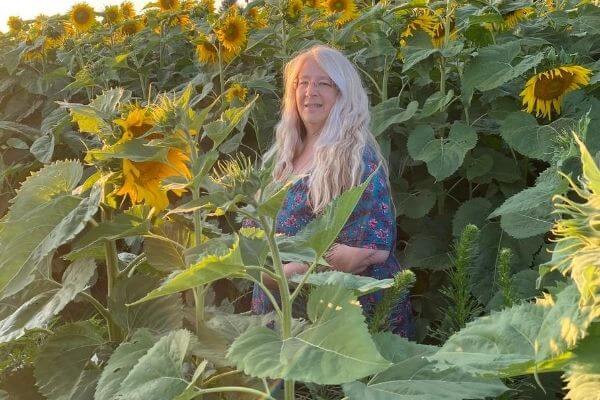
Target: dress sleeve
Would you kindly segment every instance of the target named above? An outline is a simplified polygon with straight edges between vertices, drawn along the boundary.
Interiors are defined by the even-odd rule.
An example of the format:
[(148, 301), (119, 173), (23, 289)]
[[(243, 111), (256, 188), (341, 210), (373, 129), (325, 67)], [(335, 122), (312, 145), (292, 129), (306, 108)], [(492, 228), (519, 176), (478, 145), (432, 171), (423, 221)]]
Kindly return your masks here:
[(385, 170), (374, 161), (367, 161), (362, 179), (363, 183), (373, 171), (377, 170), (347, 222), (335, 242), (349, 246), (385, 250), (391, 250), (395, 243), (396, 235), (395, 214), (393, 210)]

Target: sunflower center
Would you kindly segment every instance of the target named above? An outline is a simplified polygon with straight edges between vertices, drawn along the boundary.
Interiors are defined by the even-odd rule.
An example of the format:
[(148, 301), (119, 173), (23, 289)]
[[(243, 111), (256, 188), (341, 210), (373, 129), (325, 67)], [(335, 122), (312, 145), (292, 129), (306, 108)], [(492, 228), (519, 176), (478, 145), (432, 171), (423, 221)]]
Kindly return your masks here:
[(536, 98), (543, 100), (551, 100), (556, 99), (563, 95), (573, 82), (574, 74), (563, 70), (560, 76), (555, 74), (550, 77), (543, 75), (536, 81), (534, 92)]
[(334, 4), (334, 6), (335, 10), (339, 11), (343, 11), (344, 9), (344, 5), (343, 1), (336, 1)]
[(76, 22), (80, 24), (84, 24), (88, 22), (90, 18), (90, 15), (88, 11), (86, 10), (78, 10), (75, 14), (75, 18)]
[(236, 40), (239, 35), (238, 34), (238, 30), (236, 25), (234, 24), (228, 24), (225, 29), (225, 34), (228, 40)]

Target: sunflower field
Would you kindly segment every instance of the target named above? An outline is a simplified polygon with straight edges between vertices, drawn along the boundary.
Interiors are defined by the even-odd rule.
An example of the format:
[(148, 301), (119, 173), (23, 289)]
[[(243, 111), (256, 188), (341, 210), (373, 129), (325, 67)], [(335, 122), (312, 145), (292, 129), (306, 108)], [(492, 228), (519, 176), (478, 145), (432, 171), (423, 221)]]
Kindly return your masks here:
[[(158, 0), (138, 12), (129, 2), (99, 10), (82, 1), (60, 15), (8, 19), (9, 32), (0, 34), (0, 368), (0, 399), (101, 400), (290, 399), (600, 399), (600, 2), (591, 0), (379, 0), (257, 0), (242, 6), (227, 2), (217, 9), (211, 0)], [(409, 268), (394, 279), (378, 280), (321, 268), (324, 256), (347, 220), (369, 181), (344, 193), (294, 238), (274, 234), (274, 221), (291, 184), (273, 183), (269, 168), (260, 168), (260, 156), (269, 148), (280, 108), (283, 66), (298, 51), (322, 42), (341, 50), (358, 68), (371, 99), (371, 129), (388, 161), (398, 228), (397, 259)], [(386, 331), (389, 304), (410, 295), (417, 331), (413, 341)], [(279, 286), (280, 303), (271, 314), (253, 315), (248, 311), (252, 285), (263, 285), (261, 274), (269, 275)], [(382, 306), (366, 319), (356, 297), (384, 290)], [(308, 262), (311, 270), (287, 284), (281, 260)], [(292, 311), (296, 302), (305, 302), (306, 315), (301, 319)], [(242, 219), (253, 220), (255, 227), (242, 227)]]

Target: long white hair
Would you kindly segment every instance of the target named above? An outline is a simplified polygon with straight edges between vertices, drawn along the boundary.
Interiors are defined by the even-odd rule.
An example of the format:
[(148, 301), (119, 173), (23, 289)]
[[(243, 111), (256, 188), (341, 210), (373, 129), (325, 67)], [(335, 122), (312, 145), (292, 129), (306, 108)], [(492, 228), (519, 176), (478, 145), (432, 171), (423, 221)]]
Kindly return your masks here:
[[(286, 64), (284, 72), (284, 92), (281, 118), (276, 127), (275, 141), (264, 157), (265, 162), (274, 162), (273, 179), (284, 180), (290, 177), (293, 171), (293, 160), (303, 149), (306, 130), (297, 110), (295, 95), (295, 81), (302, 65), (307, 58), (312, 58), (327, 73), (339, 90), (338, 97), (320, 133), (316, 143), (312, 169), (308, 181), (308, 199), (314, 213), (318, 214), (336, 197), (346, 190), (359, 184), (363, 173), (363, 153), (368, 145), (373, 149), (380, 160), (384, 160), (379, 146), (370, 130), (369, 100), (357, 70), (349, 60), (339, 51), (324, 45), (316, 45), (300, 53)], [(382, 167), (388, 176), (387, 166), (384, 161)]]

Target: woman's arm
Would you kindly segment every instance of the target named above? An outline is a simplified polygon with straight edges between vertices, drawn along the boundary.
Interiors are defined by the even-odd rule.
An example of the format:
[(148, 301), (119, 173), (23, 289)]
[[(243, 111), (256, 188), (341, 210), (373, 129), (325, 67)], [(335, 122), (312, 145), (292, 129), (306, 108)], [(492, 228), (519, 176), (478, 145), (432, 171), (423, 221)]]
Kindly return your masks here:
[(384, 263), (388, 258), (391, 252), (387, 250), (374, 249), (358, 247), (353, 247), (335, 243), (328, 251), (324, 257), (333, 269), (349, 273), (362, 273), (369, 265)]

